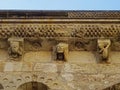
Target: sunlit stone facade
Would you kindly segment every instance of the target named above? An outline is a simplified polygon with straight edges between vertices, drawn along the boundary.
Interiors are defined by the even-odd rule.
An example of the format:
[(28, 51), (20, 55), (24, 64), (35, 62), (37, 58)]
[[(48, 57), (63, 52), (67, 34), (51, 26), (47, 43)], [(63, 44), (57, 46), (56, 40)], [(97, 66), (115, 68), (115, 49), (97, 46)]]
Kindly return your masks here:
[(120, 80), (120, 11), (38, 11), (32, 10), (34, 11), (28, 11), (20, 10), (18, 11), (14, 10), (2, 11), (1, 9), (0, 14), (0, 90), (120, 90), (120, 84), (119, 86)]

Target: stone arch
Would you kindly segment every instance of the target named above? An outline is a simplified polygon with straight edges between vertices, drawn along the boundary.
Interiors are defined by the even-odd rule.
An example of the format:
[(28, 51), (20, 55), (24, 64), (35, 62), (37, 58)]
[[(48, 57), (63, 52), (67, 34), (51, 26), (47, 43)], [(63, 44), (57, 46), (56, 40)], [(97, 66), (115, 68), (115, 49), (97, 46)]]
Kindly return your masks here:
[(0, 90), (4, 90), (4, 88), (2, 84), (0, 84)]
[(48, 90), (49, 89), (48, 86), (40, 82), (32, 81), (31, 82), (27, 82), (21, 85), (16, 89), (18, 90)]

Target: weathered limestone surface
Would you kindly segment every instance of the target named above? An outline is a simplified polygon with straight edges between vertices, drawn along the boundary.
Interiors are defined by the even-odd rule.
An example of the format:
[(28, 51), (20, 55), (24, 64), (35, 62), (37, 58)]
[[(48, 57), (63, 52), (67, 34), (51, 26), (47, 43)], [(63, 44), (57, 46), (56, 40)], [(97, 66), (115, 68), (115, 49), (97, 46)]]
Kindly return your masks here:
[[(43, 84), (47, 86), (48, 90), (120, 90), (120, 88), (114, 86), (116, 85), (119, 86), (120, 80), (120, 11), (23, 11), (0, 11), (0, 90), (23, 90), (23, 89), (22, 85), (26, 85), (32, 82), (38, 82)], [(24, 90), (34, 90), (33, 86), (29, 87)], [(114, 89), (109, 88), (114, 87)]]
[(3, 70), (1, 70), (0, 77), (0, 81), (3, 86), (4, 84), (4, 89), (6, 90), (10, 90), (10, 88), (15, 90), (16, 89), (22, 84), (26, 83), (27, 82), (34, 81), (41, 82), (48, 86), (52, 89), (69, 90), (101, 90), (114, 84), (119, 83), (120, 75), (120, 64), (115, 63), (113, 64), (97, 64), (85, 63), (81, 64), (71, 63), (60, 63), (56, 62), (52, 63), (36, 63), (38, 62), (31, 63), (25, 62), (27, 63), (20, 63), (20, 65), (18, 65), (18, 62), (14, 62), (10, 63), (8, 62), (4, 62), (4, 68), (1, 63), (1, 68), (3, 68)]

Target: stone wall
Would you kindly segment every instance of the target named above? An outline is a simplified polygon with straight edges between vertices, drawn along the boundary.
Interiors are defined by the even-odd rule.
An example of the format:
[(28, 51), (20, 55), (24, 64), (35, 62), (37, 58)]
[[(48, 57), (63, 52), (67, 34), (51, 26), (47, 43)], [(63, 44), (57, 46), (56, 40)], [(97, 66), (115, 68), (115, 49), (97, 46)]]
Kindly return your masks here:
[(77, 11), (67, 11), (61, 14), (57, 12), (33, 12), (34, 14), (32, 15), (40, 15), (35, 17), (31, 16), (32, 12), (24, 13), (18, 16), (18, 12), (7, 12), (7, 14), (8, 17), (4, 16), (6, 13), (1, 11), (0, 18), (0, 77), (0, 90), (18, 90), (18, 88), (28, 82), (38, 82), (43, 84), (50, 88), (48, 90), (103, 90), (115, 85), (120, 83), (120, 41), (119, 35), (120, 36), (120, 11), (108, 11), (104, 12), (100, 11), (93, 12), (89, 11), (85, 11), (81, 12)]
[(109, 87), (120, 82), (119, 80), (120, 78), (120, 73), (119, 68), (120, 70), (119, 64), (97, 64), (87, 63), (89, 64), (83, 63), (84, 64), (76, 63), (66, 63), (61, 62), (45, 63), (39, 63), (33, 62), (35, 63), (29, 62), (24, 63), (16, 62), (4, 62), (4, 66), (3, 64), (0, 65), (3, 70), (1, 70), (0, 77), (0, 83), (3, 85), (4, 89), (5, 90), (17, 90), (18, 87), (23, 84), (27, 82), (35, 81), (40, 82), (46, 85), (51, 89), (49, 90), (101, 90), (105, 88)]

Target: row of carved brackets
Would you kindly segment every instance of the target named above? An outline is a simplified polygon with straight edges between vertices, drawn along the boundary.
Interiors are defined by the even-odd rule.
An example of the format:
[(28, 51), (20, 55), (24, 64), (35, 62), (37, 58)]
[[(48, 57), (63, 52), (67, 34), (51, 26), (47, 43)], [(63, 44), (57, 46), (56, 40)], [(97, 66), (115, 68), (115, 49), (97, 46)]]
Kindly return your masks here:
[[(8, 53), (11, 59), (18, 60), (23, 56), (24, 52), (24, 38), (9, 38), (8, 40), (10, 47), (8, 49)], [(109, 58), (109, 53), (111, 42), (111, 40), (109, 39), (98, 39), (97, 41), (97, 45), (98, 47), (97, 52), (99, 56), (98, 55), (99, 59), (100, 59), (104, 61), (107, 61)], [(66, 61), (68, 60), (69, 52), (69, 45), (66, 43), (60, 42), (53, 48), (54, 58), (55, 60)]]

